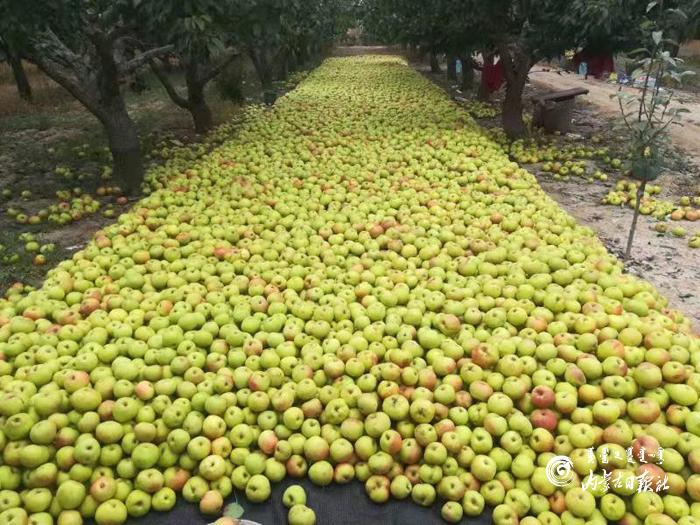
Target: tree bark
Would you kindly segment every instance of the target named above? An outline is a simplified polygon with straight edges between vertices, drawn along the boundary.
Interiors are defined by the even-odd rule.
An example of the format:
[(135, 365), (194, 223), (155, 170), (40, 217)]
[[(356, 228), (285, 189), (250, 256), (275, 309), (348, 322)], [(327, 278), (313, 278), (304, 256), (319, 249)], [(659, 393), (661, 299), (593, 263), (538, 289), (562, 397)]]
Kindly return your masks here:
[(190, 106), (190, 112), (192, 116), (196, 132), (200, 134), (205, 134), (212, 129), (214, 125), (212, 112), (205, 100), (202, 97), (201, 101), (194, 103)]
[(104, 127), (113, 159), (113, 176), (126, 194), (132, 194), (138, 191), (145, 175), (138, 131), (135, 124), (128, 114), (120, 86), (120, 81), (156, 56), (171, 50), (171, 46), (150, 49), (129, 60), (120, 53), (120, 42), (125, 36), (118, 28), (108, 31), (90, 25), (86, 31), (85, 43), (79, 54), (65, 44), (51, 29), (43, 31), (26, 51), (27, 59), (33, 62), (48, 76), (67, 90), (97, 118)]
[(525, 83), (525, 78), (519, 79), (506, 83), (506, 92), (502, 107), (502, 120), (503, 128), (509, 138), (514, 139), (525, 136), (526, 130), (523, 118), (523, 111), (522, 94)]
[(280, 81), (284, 81), (288, 78), (289, 72), (289, 61), (288, 56), (290, 55), (286, 52), (279, 52), (276, 58), (275, 79)]
[(484, 70), (487, 65), (492, 65), (494, 61), (494, 54), (482, 52), (483, 62), (483, 66), (481, 70), (479, 88), (478, 87), (477, 97), (478, 101), (487, 102), (490, 100), (490, 93), (486, 82), (486, 78), (484, 74)]
[(506, 82), (506, 92), (502, 107), (502, 122), (504, 131), (509, 138), (514, 139), (523, 137), (526, 133), (526, 129), (523, 119), (523, 107), (522, 96), (532, 62), (531, 55), (520, 42), (508, 46), (503, 46), (500, 50), (500, 58), (503, 62), (504, 74)]
[(165, 89), (172, 101), (178, 106), (190, 112), (196, 132), (200, 134), (208, 133), (213, 127), (213, 118), (212, 113), (206, 101), (204, 90), (206, 85), (215, 74), (209, 65), (190, 62), (185, 65), (185, 80), (187, 92), (186, 98), (179, 93), (166, 73), (157, 62), (151, 60), (151, 68)]
[(295, 53), (295, 60), (298, 68), (303, 68), (307, 63), (309, 59), (309, 44), (305, 44), (300, 46)]
[(20, 98), (27, 101), (31, 101), (32, 97), (32, 93), (31, 86), (28, 80), (21, 58), (13, 51), (6, 49), (6, 55), (12, 70), (17, 90)]
[(296, 52), (292, 52), (288, 54), (288, 70), (291, 71), (297, 71), (299, 68), (298, 56)]
[(192, 117), (196, 132), (200, 134), (204, 134), (210, 131), (213, 127), (213, 118), (212, 113), (206, 101), (204, 94), (204, 90), (205, 84), (193, 79), (187, 82), (188, 94), (188, 109)]
[(462, 65), (461, 80), (461, 88), (462, 92), (471, 90), (473, 88), (474, 78), (474, 67), (473, 60), (470, 56), (460, 55), (459, 59)]
[(430, 55), (430, 64), (431, 72), (437, 74), (441, 73), (441, 69), (437, 53), (431, 50)]
[(132, 195), (138, 191), (144, 175), (143, 162), (138, 131), (135, 124), (128, 114), (125, 108), (114, 108), (103, 121), (113, 159), (113, 170), (114, 178), (120, 182), (123, 191), (128, 195)]
[(456, 60), (456, 56), (453, 54), (447, 54), (447, 79), (457, 81)]
[(255, 69), (261, 83), (264, 92), (272, 90), (272, 85), (273, 81), (272, 72), (268, 59), (266, 55), (266, 51), (256, 48), (252, 48), (249, 53)]
[(630, 229), (628, 237), (625, 253), (625, 260), (629, 260), (631, 253), (638, 220), (640, 207), (642, 198), (643, 198), (646, 184), (646, 181), (642, 180), (637, 191), (636, 198), (633, 220)]

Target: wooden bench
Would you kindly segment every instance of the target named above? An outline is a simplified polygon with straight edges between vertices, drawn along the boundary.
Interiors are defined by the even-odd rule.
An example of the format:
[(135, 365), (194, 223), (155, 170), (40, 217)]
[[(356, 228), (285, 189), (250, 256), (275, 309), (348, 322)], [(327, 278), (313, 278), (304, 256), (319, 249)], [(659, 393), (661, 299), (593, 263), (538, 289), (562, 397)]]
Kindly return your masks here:
[(574, 103), (577, 96), (588, 94), (589, 90), (585, 88), (573, 88), (565, 90), (539, 95), (533, 98), (535, 108), (533, 116), (533, 124), (538, 127), (542, 127), (549, 132), (557, 132), (565, 133), (569, 130)]
[(573, 89), (564, 90), (546, 94), (540, 95), (534, 98), (535, 103), (557, 102), (561, 102), (572, 99), (578, 96), (588, 94), (589, 90), (585, 88), (571, 88)]

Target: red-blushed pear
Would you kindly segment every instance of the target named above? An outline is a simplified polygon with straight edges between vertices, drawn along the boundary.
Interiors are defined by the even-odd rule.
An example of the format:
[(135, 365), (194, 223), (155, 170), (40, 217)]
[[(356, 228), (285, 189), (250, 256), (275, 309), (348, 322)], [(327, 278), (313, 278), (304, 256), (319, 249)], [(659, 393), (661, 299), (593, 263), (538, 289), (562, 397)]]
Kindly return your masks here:
[(379, 439), (379, 444), (381, 449), (385, 452), (389, 454), (394, 455), (398, 453), (401, 449), (403, 440), (401, 436), (397, 431), (393, 430), (387, 430), (382, 433)]
[(639, 397), (628, 402), (627, 407), (627, 413), (634, 422), (644, 424), (650, 424), (657, 420), (661, 414), (661, 409), (658, 402), (656, 400), (646, 397)]
[(306, 475), (308, 466), (306, 460), (302, 456), (294, 454), (288, 459), (286, 463), (286, 469), (289, 476), (295, 478), (300, 478)]
[(566, 509), (566, 504), (564, 494), (561, 490), (556, 490), (553, 494), (548, 497), (549, 505), (551, 511), (560, 516)]
[(631, 447), (633, 456), (637, 462), (644, 463), (653, 462), (658, 456), (660, 445), (657, 439), (649, 435), (643, 435), (633, 440)]
[(104, 476), (97, 479), (91, 484), (89, 493), (99, 504), (112, 498), (116, 492), (116, 480)]
[(218, 514), (221, 510), (223, 506), (223, 499), (220, 493), (214, 490), (206, 491), (199, 502), (199, 510), (204, 514), (211, 515)]
[(335, 465), (333, 475), (333, 481), (336, 483), (343, 484), (348, 483), (355, 478), (355, 470), (354, 466), (350, 463), (340, 463)]
[(167, 487), (177, 492), (180, 492), (187, 482), (190, 477), (190, 473), (186, 469), (175, 467), (170, 467), (164, 471), (164, 482)]
[(533, 389), (531, 393), (531, 399), (533, 404), (536, 408), (543, 409), (550, 408), (554, 403), (555, 399), (555, 395), (553, 390), (549, 387), (545, 385), (539, 385)]
[(272, 455), (274, 452), (278, 442), (279, 441), (276, 434), (271, 430), (265, 430), (260, 433), (257, 441), (259, 449), (267, 455)]
[(556, 413), (554, 411), (547, 409), (537, 409), (530, 415), (530, 419), (534, 428), (543, 428), (550, 431), (554, 431), (556, 428), (558, 420)]

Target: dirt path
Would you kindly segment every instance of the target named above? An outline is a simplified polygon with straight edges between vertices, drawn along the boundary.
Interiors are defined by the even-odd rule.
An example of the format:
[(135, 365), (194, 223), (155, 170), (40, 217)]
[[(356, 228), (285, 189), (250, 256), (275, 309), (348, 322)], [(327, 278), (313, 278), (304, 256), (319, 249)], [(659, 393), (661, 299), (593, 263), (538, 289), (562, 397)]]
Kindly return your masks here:
[[(578, 99), (595, 105), (604, 113), (619, 115), (619, 106), (617, 100), (611, 97), (618, 89), (617, 85), (605, 83), (594, 79), (586, 80), (576, 74), (553, 69), (544, 72), (542, 65), (536, 65), (530, 73), (530, 81), (537, 86), (551, 90), (560, 90), (578, 87), (584, 87), (589, 89), (589, 94)], [(691, 112), (683, 115), (683, 125), (674, 126), (672, 130), (673, 140), (693, 156), (696, 162), (700, 162), (700, 101), (694, 96), (684, 94), (681, 99), (683, 102), (682, 106)], [(637, 89), (628, 87), (624, 89)]]

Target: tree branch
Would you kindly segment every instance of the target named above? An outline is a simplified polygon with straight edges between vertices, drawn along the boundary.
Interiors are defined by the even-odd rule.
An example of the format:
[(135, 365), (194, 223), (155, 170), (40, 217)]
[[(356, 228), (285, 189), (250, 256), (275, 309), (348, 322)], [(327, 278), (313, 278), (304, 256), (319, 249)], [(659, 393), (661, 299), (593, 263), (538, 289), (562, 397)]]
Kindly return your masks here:
[(84, 68), (85, 59), (74, 52), (67, 46), (63, 42), (50, 28), (33, 39), (33, 48), (35, 48), (37, 56), (43, 56), (60, 66), (77, 71), (82, 71)]
[(25, 51), (24, 56), (38, 67), (49, 77), (69, 92), (100, 120), (105, 116), (99, 104), (97, 90), (94, 80), (85, 66), (86, 59), (78, 55), (65, 45), (53, 31), (48, 30), (33, 38), (32, 46)]
[(149, 63), (154, 73), (165, 89), (169, 96), (175, 104), (183, 108), (187, 108), (189, 104), (186, 98), (179, 94), (167, 74), (156, 61), (155, 59), (150, 59)]
[(108, 41), (113, 42), (119, 39), (127, 36), (131, 34), (132, 29), (126, 26), (120, 26), (116, 27), (107, 33), (106, 38)]
[(233, 50), (229, 55), (222, 60), (219, 64), (210, 66), (204, 76), (205, 78), (205, 83), (211, 80), (217, 76), (234, 60), (238, 57), (241, 56), (241, 52), (237, 50)]
[(128, 74), (148, 63), (151, 59), (168, 52), (172, 51), (173, 47), (171, 44), (148, 50), (143, 52), (139, 55), (125, 63), (119, 64), (119, 72), (122, 74)]

